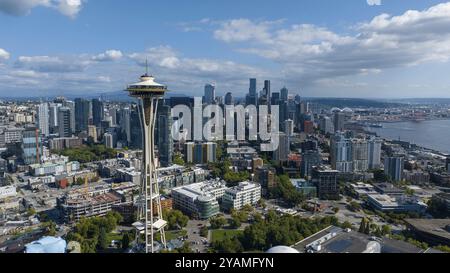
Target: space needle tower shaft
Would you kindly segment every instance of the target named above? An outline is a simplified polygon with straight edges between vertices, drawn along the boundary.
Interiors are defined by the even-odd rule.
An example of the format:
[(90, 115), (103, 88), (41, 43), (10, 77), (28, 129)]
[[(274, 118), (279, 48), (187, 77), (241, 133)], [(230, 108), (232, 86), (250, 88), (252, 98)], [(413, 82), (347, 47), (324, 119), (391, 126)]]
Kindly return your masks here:
[(140, 188), (140, 195), (138, 203), (139, 207), (139, 217), (138, 222), (141, 224), (140, 233), (145, 235), (145, 253), (155, 253), (155, 234), (160, 233), (161, 242), (164, 248), (166, 247), (165, 233), (164, 229), (167, 223), (163, 218), (161, 206), (161, 198), (157, 178), (156, 161), (154, 149), (155, 141), (154, 135), (157, 112), (158, 102), (164, 95), (167, 90), (166, 86), (155, 82), (154, 76), (149, 76), (148, 72), (140, 77), (140, 82), (128, 85), (126, 91), (128, 91), (130, 96), (139, 99), (139, 109), (143, 134), (143, 159), (142, 176)]

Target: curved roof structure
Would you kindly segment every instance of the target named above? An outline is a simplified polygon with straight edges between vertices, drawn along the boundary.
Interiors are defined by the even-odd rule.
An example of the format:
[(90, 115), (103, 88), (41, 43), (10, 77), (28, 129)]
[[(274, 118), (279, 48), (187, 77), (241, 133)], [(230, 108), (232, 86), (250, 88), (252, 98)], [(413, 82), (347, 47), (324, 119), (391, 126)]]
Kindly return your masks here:
[(286, 246), (275, 246), (266, 251), (266, 253), (271, 254), (285, 254), (300, 253), (299, 251), (293, 248)]
[(44, 237), (39, 240), (26, 245), (26, 248), (25, 253), (65, 253), (67, 244), (66, 245), (66, 241), (59, 237)]

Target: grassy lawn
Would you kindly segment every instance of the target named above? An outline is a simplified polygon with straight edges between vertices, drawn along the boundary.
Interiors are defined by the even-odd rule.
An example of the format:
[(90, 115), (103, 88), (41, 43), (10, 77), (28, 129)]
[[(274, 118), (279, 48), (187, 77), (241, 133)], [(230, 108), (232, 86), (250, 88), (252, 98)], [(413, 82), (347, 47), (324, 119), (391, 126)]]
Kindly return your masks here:
[(109, 233), (108, 235), (107, 233), (108, 242), (111, 242), (112, 240), (121, 241), (123, 236), (122, 234), (116, 233)]
[[(166, 231), (165, 234), (166, 240), (167, 242), (173, 239), (176, 239), (181, 236), (185, 236), (187, 235), (187, 231), (185, 230), (177, 231)], [(160, 241), (160, 235), (159, 233), (155, 235), (155, 239), (159, 241)]]
[(243, 231), (241, 230), (212, 230), (212, 242), (225, 240), (223, 239), (226, 237), (230, 237), (230, 238), (234, 237), (243, 233)]

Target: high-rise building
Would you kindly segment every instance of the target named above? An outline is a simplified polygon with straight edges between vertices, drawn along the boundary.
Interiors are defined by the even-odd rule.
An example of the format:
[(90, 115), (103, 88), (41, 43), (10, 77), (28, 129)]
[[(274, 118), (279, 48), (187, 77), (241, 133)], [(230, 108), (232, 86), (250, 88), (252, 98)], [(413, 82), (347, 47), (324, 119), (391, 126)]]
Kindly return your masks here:
[(385, 175), (387, 175), (391, 180), (396, 181), (402, 181), (403, 177), (404, 163), (404, 161), (403, 157), (397, 156), (393, 156), (395, 157), (386, 157), (384, 160), (384, 169)]
[(311, 177), (312, 175), (312, 169), (317, 166), (321, 165), (322, 161), (319, 151), (315, 150), (307, 150), (302, 152), (301, 170), (301, 175), (306, 178), (307, 177)]
[(100, 127), (101, 123), (101, 122), (104, 118), (104, 109), (103, 102), (98, 99), (93, 99), (92, 102), (92, 111), (93, 125)]
[(225, 96), (225, 105), (234, 105), (234, 100), (233, 96), (231, 92), (228, 92)]
[(278, 148), (274, 151), (273, 152), (273, 160), (278, 162), (283, 161), (287, 161), (288, 157), (290, 153), (290, 138), (284, 133), (279, 133), (278, 138), (279, 136), (279, 143)]
[(127, 106), (119, 110), (119, 117), (120, 115), (119, 123), (121, 135), (120, 139), (121, 141), (125, 141), (129, 146), (132, 140), (131, 137), (131, 111), (130, 107)]
[(268, 99), (270, 102), (271, 94), (271, 84), (270, 80), (265, 80), (264, 83), (263, 95), (265, 95)]
[(289, 97), (289, 92), (287, 88), (285, 87), (283, 87), (280, 91), (281, 96), (280, 97), (281, 100), (283, 101), (287, 101)]
[(39, 104), (37, 113), (38, 123), (39, 130), (40, 130), (42, 135), (45, 136), (49, 136), (50, 132), (49, 121), (49, 110), (48, 103), (46, 102), (44, 103)]
[[(89, 120), (89, 115), (91, 111), (90, 108), (90, 101), (85, 99), (78, 98), (76, 99), (75, 100), (75, 119), (76, 131), (79, 132), (86, 131), (88, 130)], [(70, 123), (70, 118), (69, 121)]]
[(290, 119), (284, 121), (284, 132), (288, 137), (292, 137), (294, 134), (294, 121)]
[(72, 133), (74, 133), (76, 132), (75, 119), (75, 102), (73, 101), (65, 101), (64, 104), (64, 106), (69, 108), (70, 110), (71, 117), (70, 118), (70, 127), (72, 131)]
[(332, 121), (330, 117), (324, 116), (323, 115), (320, 119), (319, 124), (319, 129), (320, 129), (322, 133), (327, 134), (333, 134), (334, 132), (334, 126)]
[(446, 160), (446, 169), (449, 174), (450, 172), (450, 157), (447, 157)]
[(129, 145), (129, 146), (134, 149), (142, 149), (143, 147), (143, 137), (141, 123), (139, 115), (138, 107), (134, 104), (131, 109), (130, 117), (130, 121), (131, 141)]
[(353, 171), (356, 172), (364, 172), (368, 170), (369, 169), (368, 158), (369, 153), (368, 152), (368, 144), (366, 140), (364, 139), (353, 139), (352, 142), (352, 149)]
[(381, 168), (381, 153), (382, 141), (378, 138), (372, 138), (368, 140), (368, 168), (372, 170)]
[(114, 141), (114, 137), (112, 133), (105, 133), (103, 137), (104, 143), (104, 145), (108, 148), (115, 148)]
[(204, 103), (209, 104), (214, 104), (215, 102), (216, 95), (215, 94), (215, 85), (211, 84), (206, 84), (204, 90)]
[(24, 164), (28, 165), (40, 163), (42, 156), (43, 147), (42, 144), (42, 138), (38, 128), (32, 127), (25, 129), (22, 133), (22, 143), (21, 147), (22, 151), (22, 159)]
[(336, 112), (335, 111), (334, 118), (334, 128), (335, 132), (342, 131), (346, 130), (345, 129), (345, 113), (340, 111)]
[(58, 113), (58, 125), (59, 135), (61, 138), (66, 137), (70, 137), (72, 136), (71, 119), (71, 109), (68, 107), (60, 107)]
[(246, 105), (257, 105), (258, 98), (257, 93), (257, 80), (253, 78), (251, 78), (250, 81), (249, 93), (246, 97)]
[(331, 139), (331, 162), (332, 168), (341, 172), (347, 173), (351, 173), (353, 171), (352, 150), (352, 144), (350, 140), (346, 138), (342, 132), (337, 132)]
[(319, 198), (324, 199), (336, 200), (339, 199), (339, 188), (337, 178), (339, 171), (335, 170), (322, 166), (316, 166), (312, 171), (312, 182), (317, 186), (318, 194)]
[(49, 106), (49, 129), (51, 134), (55, 134), (58, 133), (58, 109), (61, 105), (56, 104), (54, 103), (50, 103)]
[(171, 132), (172, 126), (172, 121), (171, 110), (170, 106), (161, 104), (158, 109), (157, 124), (157, 134), (158, 138), (157, 143), (159, 154), (159, 158), (161, 166), (166, 167), (172, 164), (173, 150), (173, 140)]

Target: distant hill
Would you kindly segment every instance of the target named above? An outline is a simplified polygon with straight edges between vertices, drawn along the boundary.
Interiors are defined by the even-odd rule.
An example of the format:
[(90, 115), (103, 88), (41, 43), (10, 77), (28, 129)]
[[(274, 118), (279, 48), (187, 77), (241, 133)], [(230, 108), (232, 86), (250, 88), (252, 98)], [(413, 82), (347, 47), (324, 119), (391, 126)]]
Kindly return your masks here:
[(304, 98), (304, 100), (317, 104), (328, 107), (336, 107), (341, 109), (346, 107), (353, 108), (390, 108), (395, 107), (404, 106), (405, 104), (398, 102), (391, 102), (372, 99), (345, 98)]

